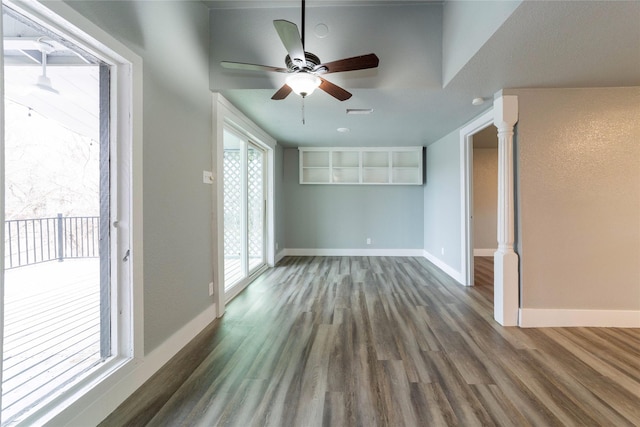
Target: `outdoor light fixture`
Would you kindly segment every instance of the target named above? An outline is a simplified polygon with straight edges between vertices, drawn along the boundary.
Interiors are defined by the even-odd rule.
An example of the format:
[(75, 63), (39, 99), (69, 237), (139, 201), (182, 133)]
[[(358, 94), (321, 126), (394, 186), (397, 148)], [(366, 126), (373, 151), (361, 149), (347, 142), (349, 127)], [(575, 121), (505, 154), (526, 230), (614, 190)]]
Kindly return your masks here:
[(305, 72), (299, 72), (289, 76), (286, 80), (286, 84), (297, 94), (304, 98), (309, 95), (311, 95), (316, 88), (320, 86), (321, 82), (320, 78), (312, 74)]
[(55, 51), (54, 46), (42, 40), (44, 38), (40, 37), (36, 42), (36, 46), (41, 53), (42, 75), (38, 76), (37, 83), (36, 81), (35, 86), (41, 89), (55, 94), (59, 93), (52, 85), (50, 78), (46, 76), (47, 59), (47, 55), (48, 55)]

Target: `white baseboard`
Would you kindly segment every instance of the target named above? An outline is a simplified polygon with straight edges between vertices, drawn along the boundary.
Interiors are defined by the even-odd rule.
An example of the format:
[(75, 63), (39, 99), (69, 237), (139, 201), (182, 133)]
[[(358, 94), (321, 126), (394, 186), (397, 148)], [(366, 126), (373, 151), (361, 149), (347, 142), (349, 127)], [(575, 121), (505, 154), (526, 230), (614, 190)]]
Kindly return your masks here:
[(283, 258), (287, 255), (286, 253), (286, 249), (282, 249), (284, 250), (280, 250), (275, 256), (275, 264), (276, 264)]
[(461, 273), (457, 270), (447, 264), (432, 254), (425, 250), (423, 250), (421, 255), (459, 283), (462, 284)]
[(286, 256), (391, 256), (389, 257), (398, 256), (412, 257), (415, 256), (423, 256), (422, 249), (326, 249), (304, 248), (289, 248), (283, 250)]
[(640, 328), (640, 311), (634, 310), (592, 310), (570, 309), (533, 309), (521, 308), (519, 311), (519, 327), (607, 327), (630, 328)]
[(158, 347), (143, 358), (137, 361), (131, 370), (113, 375), (122, 377), (115, 380), (106, 381), (98, 385), (72, 406), (68, 408), (68, 412), (77, 408), (77, 415), (71, 414), (66, 411), (60, 414), (59, 422), (54, 418), (50, 425), (86, 426), (99, 424), (103, 420), (176, 354), (217, 317), (216, 305), (212, 305), (171, 336)]
[(476, 256), (489, 257), (493, 257), (494, 253), (498, 250), (494, 248), (481, 248), (479, 249), (474, 249), (473, 251), (473, 255)]

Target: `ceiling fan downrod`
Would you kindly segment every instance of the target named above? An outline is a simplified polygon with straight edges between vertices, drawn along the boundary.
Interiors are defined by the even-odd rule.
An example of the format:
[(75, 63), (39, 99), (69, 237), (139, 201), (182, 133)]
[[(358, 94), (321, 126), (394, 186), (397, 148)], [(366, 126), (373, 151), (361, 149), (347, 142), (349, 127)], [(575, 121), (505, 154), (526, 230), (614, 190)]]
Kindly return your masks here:
[(302, 8), (301, 13), (302, 17), (301, 22), (301, 39), (303, 50), (304, 52), (305, 46), (305, 0), (302, 0)]
[(306, 28), (306, 0), (301, 0), (301, 17), (302, 33), (296, 24), (283, 19), (279, 19), (272, 21), (282, 43), (287, 51), (285, 59), (285, 67), (277, 67), (247, 63), (222, 61), (221, 65), (226, 68), (236, 70), (265, 71), (283, 73), (288, 74), (287, 81), (270, 99), (277, 100), (284, 100), (292, 91), (304, 98), (312, 93), (316, 89), (320, 89), (341, 102), (351, 98), (352, 94), (322, 77), (331, 73), (335, 73), (377, 68), (379, 61), (377, 56), (373, 53), (322, 63), (318, 57), (312, 53), (305, 51), (304, 43)]

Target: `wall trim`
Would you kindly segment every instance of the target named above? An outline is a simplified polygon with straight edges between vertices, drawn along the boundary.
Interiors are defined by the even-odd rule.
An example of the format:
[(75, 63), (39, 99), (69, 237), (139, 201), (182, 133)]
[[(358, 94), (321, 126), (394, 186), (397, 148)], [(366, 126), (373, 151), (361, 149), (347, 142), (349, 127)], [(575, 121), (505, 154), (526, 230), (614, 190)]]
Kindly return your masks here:
[(573, 309), (533, 309), (521, 308), (519, 311), (519, 327), (596, 327), (637, 328), (640, 328), (640, 310), (595, 310)]
[(462, 275), (460, 271), (456, 270), (438, 258), (427, 251), (423, 250), (421, 255), (453, 279), (460, 284), (463, 285)]
[(217, 318), (216, 306), (211, 305), (187, 324), (173, 334), (159, 346), (144, 357), (136, 360), (135, 366), (126, 372), (118, 372), (113, 376), (115, 380), (100, 384), (75, 402), (68, 410), (80, 412), (73, 418), (65, 417), (63, 411), (61, 419), (56, 417), (50, 421), (55, 425), (96, 425), (103, 420), (191, 341), (207, 326)]
[(276, 264), (286, 256), (287, 256), (286, 249), (283, 249), (276, 253), (275, 258), (274, 264)]
[(460, 224), (461, 234), (461, 256), (460, 275), (461, 283), (466, 286), (472, 286), (473, 282), (473, 258), (474, 254), (473, 243), (473, 200), (472, 196), (473, 188), (473, 135), (482, 130), (494, 124), (494, 110), (492, 106), (486, 111), (478, 116), (472, 121), (460, 129), (459, 133), (460, 153), (460, 170), (461, 220)]
[(492, 257), (497, 250), (496, 248), (476, 248), (478, 249), (473, 249), (473, 256)]
[(356, 248), (350, 249), (332, 249), (300, 248), (287, 248), (280, 252), (285, 254), (282, 256), (392, 256), (402, 256), (406, 257), (423, 256), (423, 249), (360, 249)]

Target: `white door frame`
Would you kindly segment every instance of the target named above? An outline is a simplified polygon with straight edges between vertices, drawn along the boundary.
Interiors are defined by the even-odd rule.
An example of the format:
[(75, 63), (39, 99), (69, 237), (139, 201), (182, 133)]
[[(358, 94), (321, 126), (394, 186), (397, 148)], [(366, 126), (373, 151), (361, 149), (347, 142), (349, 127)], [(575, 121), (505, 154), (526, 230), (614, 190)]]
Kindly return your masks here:
[[(0, 111), (0, 223), (4, 225), (5, 218), (4, 189), (5, 187), (4, 182), (5, 169), (4, 171), (5, 160), (4, 162), (5, 144), (4, 137), (5, 133), (4, 128), (4, 107)], [(0, 267), (2, 274), (0, 274), (0, 355), (3, 355), (4, 321), (4, 242), (3, 246), (0, 250)], [(0, 98), (4, 103), (4, 73), (2, 78), (0, 78)], [(0, 51), (0, 69), (4, 70), (4, 58), (3, 51)], [(3, 357), (0, 357), (0, 384), (2, 383), (3, 361)], [(3, 243), (5, 239), (4, 226), (0, 230), (0, 239)], [(0, 422), (2, 422), (1, 414), (2, 402), (2, 394), (0, 391)], [(0, 19), (0, 33), (4, 36), (2, 19)], [(2, 2), (0, 2), (0, 16), (2, 16), (3, 10)]]
[[(223, 317), (227, 300), (236, 295), (225, 295), (224, 286), (224, 212), (223, 181), (222, 177), (224, 148), (223, 137), (223, 131), (226, 125), (233, 128), (265, 150), (265, 183), (266, 187), (265, 238), (265, 268), (274, 266), (275, 260), (275, 236), (274, 173), (274, 152), (277, 144), (275, 140), (218, 93), (212, 93), (213, 121), (212, 158), (213, 170), (216, 183), (212, 188), (214, 205), (213, 213), (213, 230), (217, 231), (213, 240), (214, 290), (214, 300), (216, 305), (218, 317)], [(257, 270), (251, 277), (257, 276), (262, 270)]]
[(461, 204), (461, 236), (462, 240), (461, 245), (462, 250), (461, 257), (461, 278), (463, 286), (473, 286), (473, 280), (474, 263), (473, 250), (473, 159), (473, 135), (493, 124), (494, 120), (494, 114), (493, 107), (460, 130), (461, 176), (461, 193), (462, 197)]
[(513, 128), (518, 119), (518, 104), (516, 96), (507, 96), (497, 93), (493, 108), (484, 113), (460, 131), (461, 173), (461, 227), (462, 231), (461, 254), (461, 277), (463, 285), (471, 287), (473, 276), (472, 172), (473, 134), (493, 124), (498, 128), (498, 236), (498, 249), (494, 255), (494, 319), (504, 326), (518, 326), (519, 294), (519, 258), (514, 249), (515, 221), (514, 183), (515, 179), (513, 151)]
[[(63, 2), (3, 0), (5, 4), (40, 25), (56, 33), (63, 33), (66, 39), (112, 66), (111, 83), (111, 156), (116, 162), (112, 171), (111, 189), (114, 213), (112, 217), (112, 278), (118, 283), (113, 289), (112, 319), (117, 319), (112, 330), (112, 340), (117, 356), (94, 371), (83, 380), (22, 420), (22, 424), (91, 425), (104, 418), (151, 375), (136, 371), (144, 362), (144, 324), (143, 224), (142, 148), (143, 136), (143, 89), (142, 58), (94, 23)], [(0, 117), (0, 197), (4, 191), (4, 117)], [(0, 198), (0, 221), (4, 222), (4, 196)], [(115, 260), (123, 259), (128, 250), (130, 254), (128, 261), (116, 264)], [(0, 268), (4, 259), (3, 248), (0, 248)], [(148, 369), (158, 369), (164, 362), (154, 368), (147, 363)], [(4, 55), (0, 51), (0, 67)], [(4, 90), (0, 90), (0, 95), (4, 100)], [(0, 328), (4, 322), (0, 315)], [(4, 277), (0, 283), (4, 289)]]

